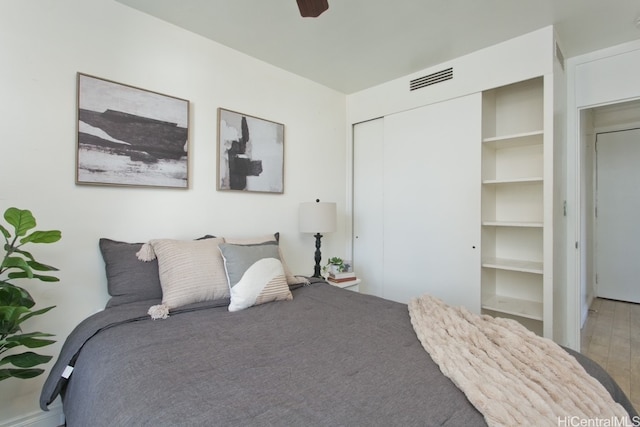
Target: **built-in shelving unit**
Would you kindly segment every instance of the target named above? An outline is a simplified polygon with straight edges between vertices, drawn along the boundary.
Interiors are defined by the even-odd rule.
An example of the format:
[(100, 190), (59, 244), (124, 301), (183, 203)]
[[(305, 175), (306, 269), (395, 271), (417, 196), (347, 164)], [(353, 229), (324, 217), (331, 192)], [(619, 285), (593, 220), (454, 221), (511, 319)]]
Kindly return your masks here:
[(545, 140), (544, 117), (544, 81), (542, 77), (483, 92), (482, 187), (482, 274), (481, 278), (482, 310), (489, 314), (514, 318), (540, 335), (544, 335), (545, 310), (546, 298), (550, 293), (545, 291), (544, 241), (545, 219), (545, 175), (544, 154)]

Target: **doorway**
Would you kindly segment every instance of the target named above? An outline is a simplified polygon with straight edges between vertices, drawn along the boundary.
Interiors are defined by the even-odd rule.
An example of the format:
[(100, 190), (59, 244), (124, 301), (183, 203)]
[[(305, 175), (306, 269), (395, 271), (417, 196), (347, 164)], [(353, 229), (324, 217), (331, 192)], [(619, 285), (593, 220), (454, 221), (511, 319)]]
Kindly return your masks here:
[(598, 253), (603, 251), (603, 247), (598, 250), (597, 242), (596, 211), (596, 198), (598, 194), (596, 187), (597, 176), (596, 157), (596, 136), (600, 139), (600, 145), (604, 144), (602, 140), (607, 139), (621, 131), (640, 128), (640, 100), (619, 102), (581, 110), (580, 117), (581, 162), (583, 167), (582, 178), (582, 199), (580, 208), (583, 220), (582, 227), (581, 283), (580, 296), (581, 305), (580, 328), (584, 325), (591, 304), (598, 295), (596, 281), (600, 279), (597, 275)]
[(596, 186), (597, 181), (596, 170), (596, 136), (614, 132), (640, 128), (640, 100), (615, 103), (580, 110), (580, 139), (581, 188), (580, 213), (581, 221), (580, 234), (581, 238), (580, 263), (580, 317), (579, 330), (581, 330), (587, 318), (588, 311), (593, 301), (597, 297), (596, 284), (596, 266), (598, 262), (596, 219), (596, 199), (597, 195)]
[(640, 263), (638, 259), (640, 254), (637, 244), (640, 240), (640, 223), (638, 219), (640, 211), (640, 138), (640, 128), (634, 128), (597, 133), (595, 147), (595, 265), (595, 293), (596, 297), (636, 303), (640, 303)]
[[(623, 217), (629, 212), (636, 223), (638, 209), (627, 203), (629, 195), (635, 193), (640, 201), (640, 173), (627, 173), (628, 168), (637, 169), (640, 161), (640, 100), (580, 110), (580, 122), (581, 206), (580, 204), (582, 246), (580, 254), (581, 281), (580, 299), (581, 303), (580, 350), (600, 364), (622, 385), (636, 407), (640, 398), (637, 392), (637, 382), (634, 382), (632, 361), (634, 356), (632, 332), (640, 319), (640, 305), (612, 300), (628, 299), (623, 286), (623, 294), (609, 293), (610, 284), (614, 289), (623, 279), (617, 277), (618, 269), (625, 270), (625, 275), (638, 273), (629, 272), (625, 264), (640, 265), (638, 261), (640, 250), (632, 246), (635, 241), (631, 229), (638, 225), (620, 225), (628, 220)], [(635, 139), (636, 145), (629, 146), (629, 139)], [(636, 295), (640, 294), (639, 283), (635, 288)]]

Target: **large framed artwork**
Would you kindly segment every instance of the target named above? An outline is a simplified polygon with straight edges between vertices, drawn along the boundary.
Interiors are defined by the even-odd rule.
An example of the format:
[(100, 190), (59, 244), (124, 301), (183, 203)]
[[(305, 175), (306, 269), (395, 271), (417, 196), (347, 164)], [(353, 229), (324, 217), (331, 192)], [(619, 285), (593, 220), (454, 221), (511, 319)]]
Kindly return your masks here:
[(217, 158), (218, 162), (217, 175), (217, 190), (277, 193), (283, 193), (284, 177), (284, 125), (237, 112), (218, 108), (218, 119)]
[(189, 116), (189, 101), (84, 74), (78, 72), (77, 81), (78, 109), (77, 128), (77, 159), (76, 184), (165, 187), (163, 188), (189, 188), (188, 130)]

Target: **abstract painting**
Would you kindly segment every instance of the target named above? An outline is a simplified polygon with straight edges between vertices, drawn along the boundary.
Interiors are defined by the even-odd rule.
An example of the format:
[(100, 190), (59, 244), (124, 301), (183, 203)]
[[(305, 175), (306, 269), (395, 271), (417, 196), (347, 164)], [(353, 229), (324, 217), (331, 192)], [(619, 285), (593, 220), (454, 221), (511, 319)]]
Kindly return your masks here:
[(83, 74), (78, 72), (77, 170), (75, 183), (84, 184), (163, 187), (185, 189), (189, 187), (188, 158), (188, 145), (189, 101)]
[(217, 189), (253, 192), (283, 193), (284, 161), (284, 125), (233, 111), (218, 108), (218, 150)]

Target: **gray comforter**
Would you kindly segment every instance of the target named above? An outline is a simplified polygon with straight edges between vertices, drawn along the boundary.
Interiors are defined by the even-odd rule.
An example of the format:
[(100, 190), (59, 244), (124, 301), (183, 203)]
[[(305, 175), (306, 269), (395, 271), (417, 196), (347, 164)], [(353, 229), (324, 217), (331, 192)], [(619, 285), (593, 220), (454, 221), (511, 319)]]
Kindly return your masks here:
[[(43, 410), (61, 393), (68, 426), (223, 426), (227, 425), (344, 426), (468, 426), (485, 425), (484, 419), (452, 382), (444, 376), (422, 347), (411, 326), (406, 305), (317, 283), (294, 290), (294, 301), (274, 302), (232, 313), (227, 310), (227, 301), (195, 304), (178, 311), (165, 320), (151, 320), (145, 311), (156, 301), (129, 304), (108, 309), (85, 320), (69, 336), (43, 388), (40, 403)], [(576, 353), (578, 359), (633, 416), (637, 415), (620, 389), (600, 367)], [(68, 381), (60, 377), (67, 364), (76, 366)]]

